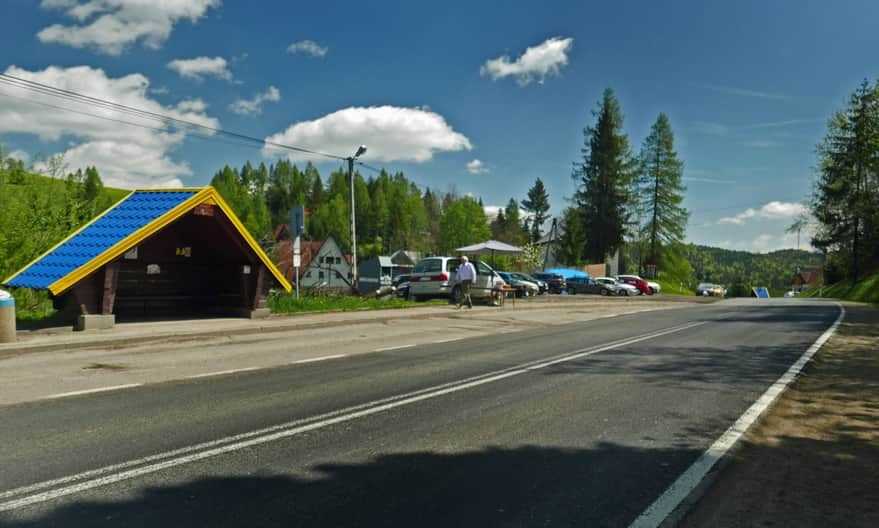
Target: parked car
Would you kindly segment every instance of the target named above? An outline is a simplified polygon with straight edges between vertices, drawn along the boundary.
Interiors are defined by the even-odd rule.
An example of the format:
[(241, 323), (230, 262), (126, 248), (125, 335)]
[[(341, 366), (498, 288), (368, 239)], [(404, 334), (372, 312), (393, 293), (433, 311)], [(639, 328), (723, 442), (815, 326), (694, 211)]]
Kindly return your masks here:
[(651, 294), (652, 292), (646, 281), (637, 276), (627, 275), (617, 275), (616, 279), (620, 282), (632, 285), (636, 288), (643, 294)]
[(549, 286), (546, 281), (536, 278), (526, 273), (518, 272), (511, 272), (510, 274), (515, 278), (529, 281), (535, 283), (539, 289), (538, 294), (544, 294), (549, 290)]
[(645, 282), (649, 290), (642, 293), (647, 293), (648, 295), (652, 295), (661, 292), (661, 286), (657, 282), (653, 281), (649, 281), (639, 276), (635, 275), (618, 275), (617, 278), (623, 280), (621, 279), (630, 278), (635, 279)]
[(696, 287), (695, 294), (698, 296), (712, 296), (725, 297), (727, 293), (727, 289), (722, 285), (711, 283), (701, 283)]
[(409, 297), (410, 275), (406, 274), (402, 274), (404, 275), (399, 275), (394, 278), (393, 282), (395, 289), (396, 295), (397, 297), (405, 299)]
[(615, 285), (595, 280), (595, 279), (583, 277), (578, 277), (574, 278), (570, 278), (566, 280), (567, 288), (569, 294), (577, 294), (581, 293), (590, 294), (597, 294), (606, 296), (617, 294), (617, 290)]
[[(410, 274), (409, 289), (409, 300), (421, 300), (431, 297), (455, 297), (460, 291), (460, 286), (455, 284), (455, 273), (458, 268), (460, 261), (459, 257), (439, 256), (422, 259), (415, 265)], [(471, 298), (476, 299), (491, 299), (493, 291), (503, 286), (504, 280), (487, 264), (478, 260), (470, 260), (476, 270), (477, 276), (471, 288)]]
[(633, 285), (618, 281), (615, 279), (608, 277), (596, 277), (594, 280), (603, 284), (611, 286), (615, 289), (616, 295), (621, 296), (635, 296), (641, 294), (640, 290)]
[(539, 272), (532, 274), (532, 276), (546, 282), (551, 293), (560, 293), (566, 289), (566, 281), (561, 275), (548, 273)]
[(539, 288), (536, 283), (515, 277), (509, 272), (498, 271), (497, 272), (504, 281), (512, 287), (516, 289), (519, 297), (526, 297), (538, 295), (539, 291)]

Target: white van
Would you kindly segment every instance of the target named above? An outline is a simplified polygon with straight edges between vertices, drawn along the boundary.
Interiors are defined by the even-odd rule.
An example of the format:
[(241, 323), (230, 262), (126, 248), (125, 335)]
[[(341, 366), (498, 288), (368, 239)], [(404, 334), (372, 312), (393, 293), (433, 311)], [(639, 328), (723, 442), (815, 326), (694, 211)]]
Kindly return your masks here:
[[(417, 263), (410, 274), (409, 289), (409, 300), (421, 300), (431, 297), (449, 297), (456, 298), (457, 292), (461, 290), (459, 285), (456, 291), (455, 277), (460, 261), (459, 257), (450, 257), (445, 256), (424, 258)], [(476, 278), (471, 288), (471, 299), (491, 299), (493, 290), (501, 289), (504, 285), (504, 280), (487, 264), (478, 260), (470, 260), (476, 270)]]

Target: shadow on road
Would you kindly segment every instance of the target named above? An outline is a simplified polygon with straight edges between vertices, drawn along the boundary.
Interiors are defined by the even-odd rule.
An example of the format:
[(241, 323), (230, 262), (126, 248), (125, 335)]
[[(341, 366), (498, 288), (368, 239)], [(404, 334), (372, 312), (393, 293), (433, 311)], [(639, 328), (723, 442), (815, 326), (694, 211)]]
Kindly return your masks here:
[(528, 446), (515, 449), (490, 448), (458, 454), (423, 452), (382, 455), (366, 463), (314, 465), (307, 477), (295, 478), (286, 475), (266, 474), (204, 477), (181, 484), (146, 487), (121, 500), (75, 500), (31, 518), (0, 521), (5, 528), (32, 528), (50, 526), (213, 526), (236, 527), (271, 526), (359, 527), (368, 526), (513, 526), (624, 526), (633, 520), (682, 468), (699, 456), (695, 450), (641, 449), (606, 443), (591, 449), (559, 449)]

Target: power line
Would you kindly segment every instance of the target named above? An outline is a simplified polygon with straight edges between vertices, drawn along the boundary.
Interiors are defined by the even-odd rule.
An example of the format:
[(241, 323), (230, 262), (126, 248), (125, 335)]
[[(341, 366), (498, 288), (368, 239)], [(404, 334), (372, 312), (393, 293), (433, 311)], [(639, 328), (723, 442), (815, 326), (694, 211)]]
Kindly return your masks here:
[[(284, 150), (290, 150), (345, 161), (345, 157), (330, 154), (299, 147), (273, 142), (239, 133), (225, 130), (194, 122), (125, 105), (111, 101), (21, 78), (2, 73), (0, 73), (0, 83), (28, 91), (83, 104), (88, 104), (130, 115), (158, 121), (191, 131), (195, 129), (254, 143), (271, 146)], [(137, 126), (145, 126), (119, 120), (122, 123)], [(58, 108), (63, 110), (81, 113), (68, 108)]]

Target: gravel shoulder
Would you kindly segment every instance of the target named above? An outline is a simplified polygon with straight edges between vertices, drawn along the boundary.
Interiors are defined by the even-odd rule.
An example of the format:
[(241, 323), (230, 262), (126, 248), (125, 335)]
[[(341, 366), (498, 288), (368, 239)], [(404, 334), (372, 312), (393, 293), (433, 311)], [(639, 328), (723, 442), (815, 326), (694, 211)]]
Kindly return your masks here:
[(846, 304), (846, 318), (838, 330), (764, 418), (749, 432), (713, 484), (679, 525), (686, 527), (818, 526), (879, 527), (879, 376), (879, 310), (866, 305)]

